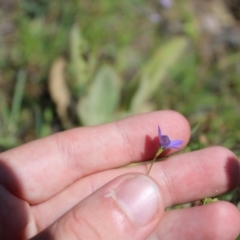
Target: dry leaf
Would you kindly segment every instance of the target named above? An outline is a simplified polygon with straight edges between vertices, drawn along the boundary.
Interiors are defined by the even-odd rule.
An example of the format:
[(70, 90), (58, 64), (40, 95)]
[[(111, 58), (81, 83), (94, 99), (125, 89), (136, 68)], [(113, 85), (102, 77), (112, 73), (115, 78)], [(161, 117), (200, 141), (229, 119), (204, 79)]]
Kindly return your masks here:
[(64, 127), (66, 127), (69, 125), (69, 121), (68, 117), (67, 110), (70, 104), (70, 92), (68, 88), (65, 75), (66, 61), (62, 58), (58, 58), (53, 64), (50, 71), (49, 80), (49, 89), (50, 95), (52, 99), (56, 105), (58, 114)]

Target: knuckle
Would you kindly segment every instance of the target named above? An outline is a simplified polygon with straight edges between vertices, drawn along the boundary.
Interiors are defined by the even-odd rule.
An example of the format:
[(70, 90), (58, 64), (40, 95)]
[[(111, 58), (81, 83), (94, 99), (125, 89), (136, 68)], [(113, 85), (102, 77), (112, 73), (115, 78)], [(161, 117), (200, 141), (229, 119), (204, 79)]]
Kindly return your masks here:
[(85, 215), (80, 215), (78, 212), (73, 209), (74, 210), (71, 210), (70, 220), (67, 223), (65, 227), (67, 228), (66, 230), (72, 234), (73, 239), (80, 240), (86, 239), (97, 240), (101, 240), (104, 238), (102, 238), (100, 233), (97, 228), (97, 225), (90, 221), (92, 220), (85, 217), (83, 216)]

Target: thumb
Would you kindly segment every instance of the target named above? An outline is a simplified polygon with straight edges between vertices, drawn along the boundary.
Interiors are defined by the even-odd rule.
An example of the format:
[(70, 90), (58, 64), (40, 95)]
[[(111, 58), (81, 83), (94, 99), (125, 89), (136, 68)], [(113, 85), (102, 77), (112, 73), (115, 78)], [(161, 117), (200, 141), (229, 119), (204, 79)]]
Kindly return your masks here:
[(48, 228), (33, 238), (34, 240), (47, 239), (56, 239), (60, 240), (65, 239), (72, 240), (81, 239), (102, 240), (123, 239), (127, 240), (134, 239), (146, 239), (155, 229), (159, 223), (164, 213), (164, 205), (163, 196), (156, 182), (146, 175), (134, 173), (121, 176), (113, 180), (85, 199), (68, 212), (56, 222)]

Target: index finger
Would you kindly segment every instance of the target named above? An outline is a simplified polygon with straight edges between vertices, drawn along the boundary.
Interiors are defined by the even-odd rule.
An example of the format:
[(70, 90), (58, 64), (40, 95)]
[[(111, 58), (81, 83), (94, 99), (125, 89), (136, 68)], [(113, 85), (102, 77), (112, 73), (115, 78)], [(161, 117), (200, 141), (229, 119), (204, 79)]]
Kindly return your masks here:
[[(190, 131), (188, 123), (184, 117), (178, 113), (171, 111), (159, 111), (130, 117), (116, 122), (103, 125), (88, 127), (74, 129), (53, 135), (46, 138), (37, 140), (27, 144), (0, 154), (0, 182), (13, 193), (32, 204), (36, 204), (50, 198), (80, 178), (84, 176), (108, 169), (114, 168), (128, 164), (132, 162), (147, 160), (153, 157), (158, 147), (157, 126), (160, 125), (163, 133), (167, 134), (173, 139), (180, 139), (184, 141), (185, 146), (189, 139)], [(14, 184), (12, 180), (13, 175), (18, 184)]]

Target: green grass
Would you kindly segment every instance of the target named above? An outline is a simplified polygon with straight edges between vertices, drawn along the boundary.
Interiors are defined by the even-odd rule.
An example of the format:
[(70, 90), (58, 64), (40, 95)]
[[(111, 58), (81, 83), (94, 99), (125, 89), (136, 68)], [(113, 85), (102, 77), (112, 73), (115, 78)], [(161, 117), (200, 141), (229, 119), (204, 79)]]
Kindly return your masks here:
[[(187, 117), (194, 131), (187, 151), (193, 150), (213, 145), (221, 145), (231, 149), (240, 158), (240, 133), (239, 129), (240, 109), (240, 90), (239, 71), (240, 49), (223, 44), (224, 51), (220, 53), (213, 52), (214, 42), (206, 42), (206, 36), (200, 32), (195, 14), (187, 0), (176, 1), (170, 9), (164, 9), (155, 1), (132, 0), (114, 1), (107, 0), (97, 1), (80, 0), (60, 1), (54, 0), (50, 1), (42, 0), (37, 1), (21, 0), (13, 10), (0, 9), (0, 20), (5, 20), (13, 26), (10, 32), (3, 33), (0, 39), (0, 67), (1, 71), (0, 84), (0, 147), (2, 151), (37, 138), (45, 136), (64, 129), (82, 125), (101, 123), (110, 121), (141, 112), (163, 109), (173, 109), (182, 113)], [(61, 77), (66, 80), (64, 87), (70, 94), (71, 106), (61, 108), (67, 117), (63, 118), (59, 115), (48, 88), (49, 76), (53, 63), (60, 57), (64, 58), (66, 63), (65, 75)], [(202, 49), (212, 43), (210, 47), (210, 58)], [(103, 88), (105, 83), (107, 90)]]

